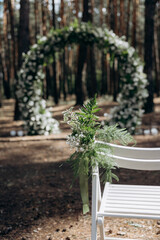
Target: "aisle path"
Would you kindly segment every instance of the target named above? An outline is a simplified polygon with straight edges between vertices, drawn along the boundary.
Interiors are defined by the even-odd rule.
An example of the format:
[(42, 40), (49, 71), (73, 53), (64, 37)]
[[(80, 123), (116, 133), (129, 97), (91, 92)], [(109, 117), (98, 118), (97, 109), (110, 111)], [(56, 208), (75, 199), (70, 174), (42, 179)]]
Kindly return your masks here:
[[(15, 121), (13, 120), (14, 114), (14, 100), (12, 99), (10, 100), (4, 100), (3, 102), (3, 106), (0, 110), (0, 142), (11, 142), (30, 141), (53, 140), (66, 140), (67, 136), (67, 135), (71, 133), (71, 131), (66, 123), (63, 122), (63, 116), (62, 112), (71, 107), (74, 106), (73, 103), (60, 105), (52, 107), (51, 106), (51, 111), (53, 115), (54, 118), (59, 121), (60, 127), (60, 131), (62, 131), (58, 134), (54, 134), (47, 136), (24, 136), (20, 137), (18, 136), (12, 137), (11, 138), (10, 133), (13, 129), (17, 133), (20, 129), (20, 132), (23, 128), (23, 121)], [(160, 132), (159, 134), (155, 136), (151, 135), (144, 136), (144, 135), (135, 136), (136, 142), (137, 142), (137, 146), (152, 147), (160, 147)], [(107, 103), (103, 101), (99, 103), (99, 108), (100, 106), (101, 110), (98, 114), (99, 116), (99, 121), (105, 120), (104, 113), (109, 113), (111, 107), (115, 106), (117, 104), (112, 102), (105, 104)], [(156, 121), (157, 127), (160, 127), (160, 98), (155, 98), (154, 100), (155, 104), (155, 108), (154, 119)], [(144, 123), (147, 127), (147, 128), (152, 124), (153, 126), (153, 115), (151, 114), (144, 117)], [(76, 110), (80, 107), (74, 107)]]

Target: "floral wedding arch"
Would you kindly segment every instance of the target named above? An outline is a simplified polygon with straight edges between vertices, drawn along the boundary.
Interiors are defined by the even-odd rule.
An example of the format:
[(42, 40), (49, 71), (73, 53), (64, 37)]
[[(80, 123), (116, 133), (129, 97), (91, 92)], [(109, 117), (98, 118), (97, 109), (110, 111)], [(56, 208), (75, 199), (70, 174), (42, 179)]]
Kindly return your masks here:
[(112, 122), (119, 123), (120, 127), (124, 127), (134, 134), (136, 126), (141, 124), (141, 119), (143, 112), (143, 108), (144, 102), (148, 94), (146, 89), (147, 81), (145, 74), (143, 72), (143, 65), (138, 56), (134, 48), (129, 45), (129, 43), (124, 40), (124, 37), (119, 37), (106, 28), (99, 28), (87, 23), (78, 24), (76, 21), (75, 23), (66, 28), (51, 31), (47, 37), (43, 37), (39, 39), (37, 44), (33, 45), (29, 51), (24, 56), (24, 61), (18, 76), (17, 96), (22, 117), (26, 124), (25, 125), (28, 135), (38, 135), (43, 134), (47, 135), (59, 131), (59, 126), (57, 121), (53, 119), (48, 109), (46, 109), (46, 102), (42, 97), (42, 84), (44, 76), (43, 71), (43, 65), (49, 64), (52, 60), (53, 53), (65, 47), (66, 45), (79, 44), (83, 43), (87, 45), (91, 45), (96, 44), (99, 49), (106, 49), (106, 52), (109, 52), (112, 58), (117, 58), (119, 63), (120, 80), (120, 92), (117, 99), (118, 105), (111, 110)]

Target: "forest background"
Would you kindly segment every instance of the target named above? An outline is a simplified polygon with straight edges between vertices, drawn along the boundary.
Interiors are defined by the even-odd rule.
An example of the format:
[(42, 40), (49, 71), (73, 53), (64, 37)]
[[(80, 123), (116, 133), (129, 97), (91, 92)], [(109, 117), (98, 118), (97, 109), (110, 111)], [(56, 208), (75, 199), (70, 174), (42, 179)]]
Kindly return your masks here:
[[(154, 107), (153, 102), (154, 95), (159, 96), (160, 92), (160, 1), (156, 0), (76, 0), (69, 1), (65, 0), (1, 0), (0, 3), (0, 106), (3, 98), (15, 98), (15, 88), (17, 81), (17, 75), (18, 71), (21, 67), (23, 59), (22, 53), (28, 51), (31, 45), (35, 44), (40, 36), (46, 36), (52, 28), (57, 29), (67, 26), (76, 19), (80, 22), (90, 22), (98, 27), (106, 26), (120, 36), (125, 36), (127, 41), (136, 49), (140, 57), (144, 62), (144, 70), (147, 75), (149, 83), (148, 87), (149, 93), (148, 101), (146, 105), (146, 112), (152, 112)], [(100, 95), (112, 95), (115, 102), (117, 95), (120, 90), (119, 85), (120, 80), (118, 72), (118, 64), (116, 60), (110, 66), (109, 61), (111, 56), (102, 51), (98, 50), (95, 46), (84, 48), (81, 46), (68, 46), (62, 51), (56, 52), (53, 57), (54, 61), (50, 66), (44, 67), (45, 78), (43, 84), (43, 97), (46, 99), (53, 99), (56, 105), (62, 99), (66, 101), (69, 97), (74, 97), (76, 93), (75, 86), (77, 81), (83, 81), (83, 93), (85, 98), (93, 97), (96, 92)], [(14, 117), (18, 119), (18, 115)]]

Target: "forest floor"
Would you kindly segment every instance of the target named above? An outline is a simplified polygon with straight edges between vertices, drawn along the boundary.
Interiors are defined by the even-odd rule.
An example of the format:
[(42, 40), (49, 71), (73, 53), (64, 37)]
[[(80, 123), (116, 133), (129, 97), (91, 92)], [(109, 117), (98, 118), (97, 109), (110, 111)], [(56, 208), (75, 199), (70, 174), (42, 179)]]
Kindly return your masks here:
[[(21, 130), (22, 122), (13, 122), (13, 107), (14, 105), (12, 101), (6, 101), (0, 111), (0, 239), (7, 240), (90, 240), (91, 220), (90, 214), (82, 215), (82, 206), (79, 191), (78, 181), (75, 182), (72, 188), (70, 188), (73, 178), (72, 172), (70, 167), (66, 161), (71, 153), (71, 151), (66, 143), (66, 137), (69, 132), (69, 130), (65, 124), (60, 123), (61, 133), (56, 135), (47, 136), (34, 136), (10, 137), (10, 131), (15, 130)], [(107, 235), (116, 237), (160, 240), (160, 221), (152, 220), (122, 219), (114, 219), (108, 218), (105, 223), (105, 231)], [(150, 172), (145, 172), (129, 170), (120, 169), (115, 171), (119, 178), (121, 183), (141, 184), (160, 185), (160, 171)], [(143, 146), (160, 147), (160, 132), (156, 136), (150, 135), (140, 135), (135, 137), (137, 141), (137, 146)], [(153, 122), (153, 116), (148, 115), (144, 120), (144, 125), (151, 128), (153, 126), (160, 126), (160, 120), (159, 99), (156, 99), (156, 108)], [(69, 105), (62, 105), (53, 107), (53, 115), (57, 120), (62, 120), (62, 113)], [(112, 104), (99, 103), (103, 110), (99, 113), (102, 117), (104, 112), (108, 112), (108, 110)]]

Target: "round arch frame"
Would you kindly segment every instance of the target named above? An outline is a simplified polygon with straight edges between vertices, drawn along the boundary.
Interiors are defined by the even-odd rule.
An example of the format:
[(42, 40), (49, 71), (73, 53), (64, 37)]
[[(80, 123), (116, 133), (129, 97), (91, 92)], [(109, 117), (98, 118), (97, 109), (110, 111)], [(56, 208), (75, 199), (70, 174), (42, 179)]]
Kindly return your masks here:
[(59, 124), (52, 116), (50, 112), (46, 107), (46, 102), (42, 97), (42, 82), (44, 78), (43, 70), (43, 66), (51, 63), (53, 59), (53, 53), (62, 49), (63, 50), (66, 45), (79, 44), (92, 45), (96, 44), (99, 49), (109, 52), (112, 59), (117, 58), (118, 62), (120, 77), (120, 92), (117, 99), (118, 105), (111, 110), (111, 123), (118, 123), (123, 128), (127, 128), (132, 133), (134, 133), (137, 126), (141, 124), (141, 119), (144, 111), (143, 110), (144, 102), (148, 95), (146, 88), (147, 84), (146, 76), (143, 72), (143, 65), (134, 48), (130, 46), (128, 42), (126, 42), (124, 37), (119, 37), (111, 31), (106, 28), (99, 28), (94, 26), (89, 23), (83, 23), (79, 24), (77, 21), (66, 28), (55, 30), (51, 30), (48, 36), (44, 36), (38, 40), (38, 43), (33, 45), (29, 51), (23, 55), (24, 59), (21, 70), (19, 71), (18, 78), (18, 82), (16, 94), (18, 99), (19, 107), (22, 117), (25, 122), (25, 128), (28, 135), (48, 135), (59, 131)]

